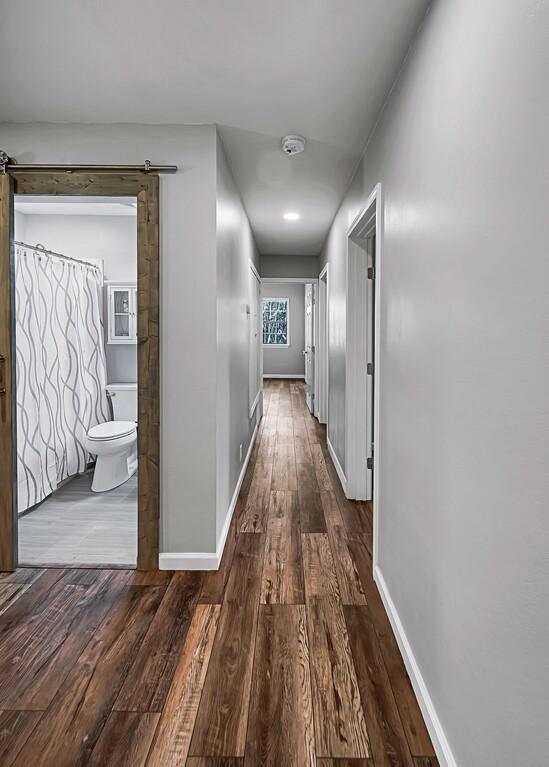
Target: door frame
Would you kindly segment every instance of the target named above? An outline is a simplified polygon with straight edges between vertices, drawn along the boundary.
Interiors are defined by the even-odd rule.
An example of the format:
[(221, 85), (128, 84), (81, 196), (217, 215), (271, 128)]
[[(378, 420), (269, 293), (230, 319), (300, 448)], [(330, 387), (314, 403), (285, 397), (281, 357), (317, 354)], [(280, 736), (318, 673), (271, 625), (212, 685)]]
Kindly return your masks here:
[(329, 380), (329, 267), (327, 263), (319, 274), (318, 283), (318, 352), (315, 356), (317, 363), (317, 377), (316, 392), (318, 396), (318, 410), (317, 417), (320, 423), (328, 424)]
[(122, 172), (95, 169), (91, 172), (52, 170), (19, 170), (12, 168), (0, 174), (0, 353), (5, 359), (0, 374), (5, 382), (5, 394), (0, 400), (0, 571), (11, 571), (18, 565), (16, 456), (15, 333), (14, 290), (14, 195), (136, 196), (137, 204), (138, 337), (137, 349), (138, 365), (138, 534), (137, 570), (158, 570), (160, 503), (160, 370), (159, 359), (160, 337), (159, 308), (159, 173), (135, 170)]
[[(304, 315), (305, 329), (305, 347), (304, 351), (305, 363), (305, 381), (306, 401), (309, 412), (316, 417), (317, 413), (317, 364), (318, 330), (317, 326), (318, 322), (318, 281), (309, 281), (304, 284), (305, 291), (304, 301), (305, 311)], [(313, 360), (310, 371), (313, 379), (311, 390), (312, 400), (312, 408), (309, 408), (308, 397), (307, 368), (308, 370), (307, 343), (307, 286), (310, 286), (311, 312), (311, 331), (310, 338), (312, 350)]]
[[(268, 297), (263, 288), (264, 285), (281, 283), (282, 284), (312, 284), (318, 295), (318, 278), (306, 277), (261, 277), (261, 302), (264, 297)], [(317, 301), (315, 301), (314, 308), (314, 322), (313, 320), (314, 334), (315, 358), (316, 360), (316, 351), (318, 339), (317, 327), (318, 325), (318, 310)], [(315, 369), (314, 397), (316, 402), (317, 390), (316, 367)], [(260, 317), (262, 317), (262, 305), (260, 308)]]
[(375, 262), (373, 335), (374, 355), (374, 391), (373, 404), (374, 434), (374, 464), (372, 493), (374, 526), (373, 553), (374, 566), (377, 560), (379, 517), (381, 440), (380, 433), (381, 366), (380, 362), (381, 292), (383, 241), (383, 208), (382, 185), (377, 183), (366, 202), (354, 219), (347, 231), (346, 284), (346, 412), (345, 421), (346, 459), (345, 471), (346, 477), (346, 494), (349, 499), (366, 500), (366, 459), (368, 455), (368, 428), (366, 418), (367, 396), (367, 369), (368, 349), (364, 335), (365, 320), (367, 315), (364, 299), (364, 292), (367, 288), (367, 264), (366, 253), (362, 250), (362, 257), (357, 251), (359, 246), (354, 243), (352, 238), (370, 219), (375, 218)]
[[(263, 388), (263, 349), (261, 327), (262, 282), (260, 274), (252, 260), (249, 260), (250, 274), (249, 276), (251, 292), (256, 289), (255, 282), (257, 282), (257, 300), (258, 304), (257, 308), (256, 325), (256, 344), (258, 372), (259, 379), (257, 392), (249, 391), (249, 418), (252, 418), (261, 399)], [(252, 296), (250, 293), (250, 300), (248, 316), (250, 321), (248, 330), (249, 352), (249, 364), (251, 365), (252, 356), (251, 352), (254, 341), (253, 336), (254, 329), (253, 324), (254, 318), (251, 310)], [(249, 370), (249, 389), (251, 386), (251, 370)]]

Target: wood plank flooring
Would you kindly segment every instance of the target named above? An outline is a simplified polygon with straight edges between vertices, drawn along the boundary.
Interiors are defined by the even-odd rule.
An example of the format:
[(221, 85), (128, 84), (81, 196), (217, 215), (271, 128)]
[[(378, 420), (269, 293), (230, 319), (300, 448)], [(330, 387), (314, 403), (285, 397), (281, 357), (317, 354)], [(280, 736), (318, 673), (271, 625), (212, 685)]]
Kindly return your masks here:
[(438, 767), (434, 752), (372, 575), (372, 517), (370, 504), (349, 502), (344, 496), (325, 445), (325, 430), (306, 410), (303, 383), (274, 381), (265, 382), (264, 416), (234, 514), (220, 568), (214, 573), (140, 573), (129, 570), (76, 570), (25, 568), (11, 574), (0, 574), (0, 765), (7, 767), (349, 767)]

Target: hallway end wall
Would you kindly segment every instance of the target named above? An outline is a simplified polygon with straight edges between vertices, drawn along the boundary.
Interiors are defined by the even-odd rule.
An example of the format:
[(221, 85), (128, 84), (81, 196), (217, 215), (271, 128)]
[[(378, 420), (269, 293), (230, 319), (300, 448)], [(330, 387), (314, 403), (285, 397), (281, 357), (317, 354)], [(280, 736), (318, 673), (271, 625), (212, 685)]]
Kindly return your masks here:
[(305, 376), (305, 365), (303, 351), (305, 347), (305, 285), (301, 283), (272, 283), (268, 282), (263, 284), (262, 291), (263, 297), (280, 298), (289, 298), (289, 322), (290, 330), (288, 347), (263, 347), (263, 376)]
[(264, 255), (262, 254), (259, 259), (259, 269), (261, 277), (272, 278), (298, 278), (309, 277), (314, 279), (318, 278), (319, 272), (319, 260), (318, 256), (287, 255)]
[(549, 472), (549, 349), (548, 345), (549, 217), (547, 54), (549, 47), (549, 3), (533, 0), (511, 1), (442, 0), (433, 3), (331, 229), (321, 259), (330, 268), (330, 373), (329, 434), (340, 461), (344, 461), (346, 248), (348, 228), (378, 182), (382, 182), (385, 219), (381, 277), (380, 392), (380, 479), (378, 576), (414, 678), (438, 741), (440, 766), (541, 767), (547, 763), (549, 735), (545, 720), (549, 704), (548, 623), (549, 585)]

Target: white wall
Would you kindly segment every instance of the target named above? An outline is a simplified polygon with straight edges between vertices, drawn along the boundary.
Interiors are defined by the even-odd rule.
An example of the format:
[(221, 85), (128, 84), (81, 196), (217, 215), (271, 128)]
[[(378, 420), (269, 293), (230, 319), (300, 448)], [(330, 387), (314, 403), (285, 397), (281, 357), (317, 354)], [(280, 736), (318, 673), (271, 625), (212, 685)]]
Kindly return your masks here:
[(274, 375), (299, 375), (304, 376), (305, 368), (303, 351), (305, 347), (305, 301), (304, 297), (305, 285), (298, 283), (264, 283), (262, 287), (263, 297), (289, 297), (290, 343), (288, 347), (275, 348), (263, 346), (263, 370), (265, 376)]
[(259, 270), (262, 277), (292, 278), (299, 277), (303, 277), (318, 278), (319, 272), (319, 256), (288, 255), (264, 255), (262, 254), (259, 259)]
[(216, 152), (217, 186), (216, 227), (217, 247), (217, 353), (216, 438), (217, 460), (216, 493), (217, 497), (216, 536), (218, 546), (222, 545), (228, 522), (231, 503), (248, 449), (253, 431), (261, 412), (261, 402), (251, 419), (249, 413), (249, 317), (247, 310), (250, 300), (250, 261), (257, 267), (258, 255), (249, 222), (226, 159), (221, 141), (218, 136)]
[(14, 230), (16, 234), (16, 238), (20, 240), (25, 240), (26, 234), (26, 218), (24, 214), (19, 211), (14, 211)]
[(160, 186), (160, 211), (161, 283), (160, 306), (161, 354), (161, 550), (165, 552), (192, 552), (215, 551), (216, 527), (216, 402), (216, 285), (215, 126), (204, 126), (2, 124), (0, 128), (0, 145), (21, 162), (41, 163), (115, 163), (142, 164), (147, 157), (154, 162), (176, 164), (180, 169), (177, 174), (162, 176)]
[[(80, 260), (103, 259), (105, 280), (137, 282), (137, 233), (136, 216), (81, 215), (57, 215), (27, 213), (17, 215), (24, 215), (25, 227), (25, 241), (31, 245), (42, 243), (46, 248)], [(108, 382), (137, 382), (137, 345), (105, 344)], [(104, 313), (105, 340), (107, 336), (108, 310), (107, 293), (105, 290), (104, 301)]]
[(104, 275), (106, 280), (123, 281), (127, 280), (135, 282), (137, 278), (137, 233), (136, 216), (83, 215), (57, 215), (25, 213), (26, 227), (25, 235), (29, 245), (40, 243), (49, 249), (80, 260), (102, 259), (104, 263)]
[(330, 435), (341, 459), (344, 415), (345, 313), (345, 253), (347, 228), (378, 180), (383, 183), (385, 220), (381, 299), (381, 401), (379, 565), (458, 767), (544, 767), (548, 764), (549, 648), (549, 343), (549, 258), (548, 88), (549, 4), (538, 0), (440, 0), (434, 3), (331, 229), (322, 258), (330, 263)]

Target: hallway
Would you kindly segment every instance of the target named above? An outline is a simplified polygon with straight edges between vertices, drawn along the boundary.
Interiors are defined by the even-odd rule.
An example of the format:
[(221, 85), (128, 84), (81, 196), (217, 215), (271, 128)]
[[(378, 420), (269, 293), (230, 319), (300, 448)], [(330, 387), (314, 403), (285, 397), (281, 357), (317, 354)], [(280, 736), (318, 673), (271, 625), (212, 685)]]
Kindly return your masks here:
[(170, 767), (186, 764), (190, 767), (301, 767), (317, 764), (321, 767), (434, 767), (438, 764), (371, 573), (372, 516), (369, 505), (346, 501), (325, 447), (325, 431), (305, 408), (302, 382), (265, 381), (265, 413), (237, 505), (220, 569), (216, 572), (145, 573), (123, 570), (21, 570), (0, 577), (0, 763), (4, 766), (63, 767), (111, 765)]
[(2, 3), (0, 154), (0, 767), (549, 767), (549, 619), (549, 299), (549, 141), (549, 0), (271, 0), (28, 2)]

